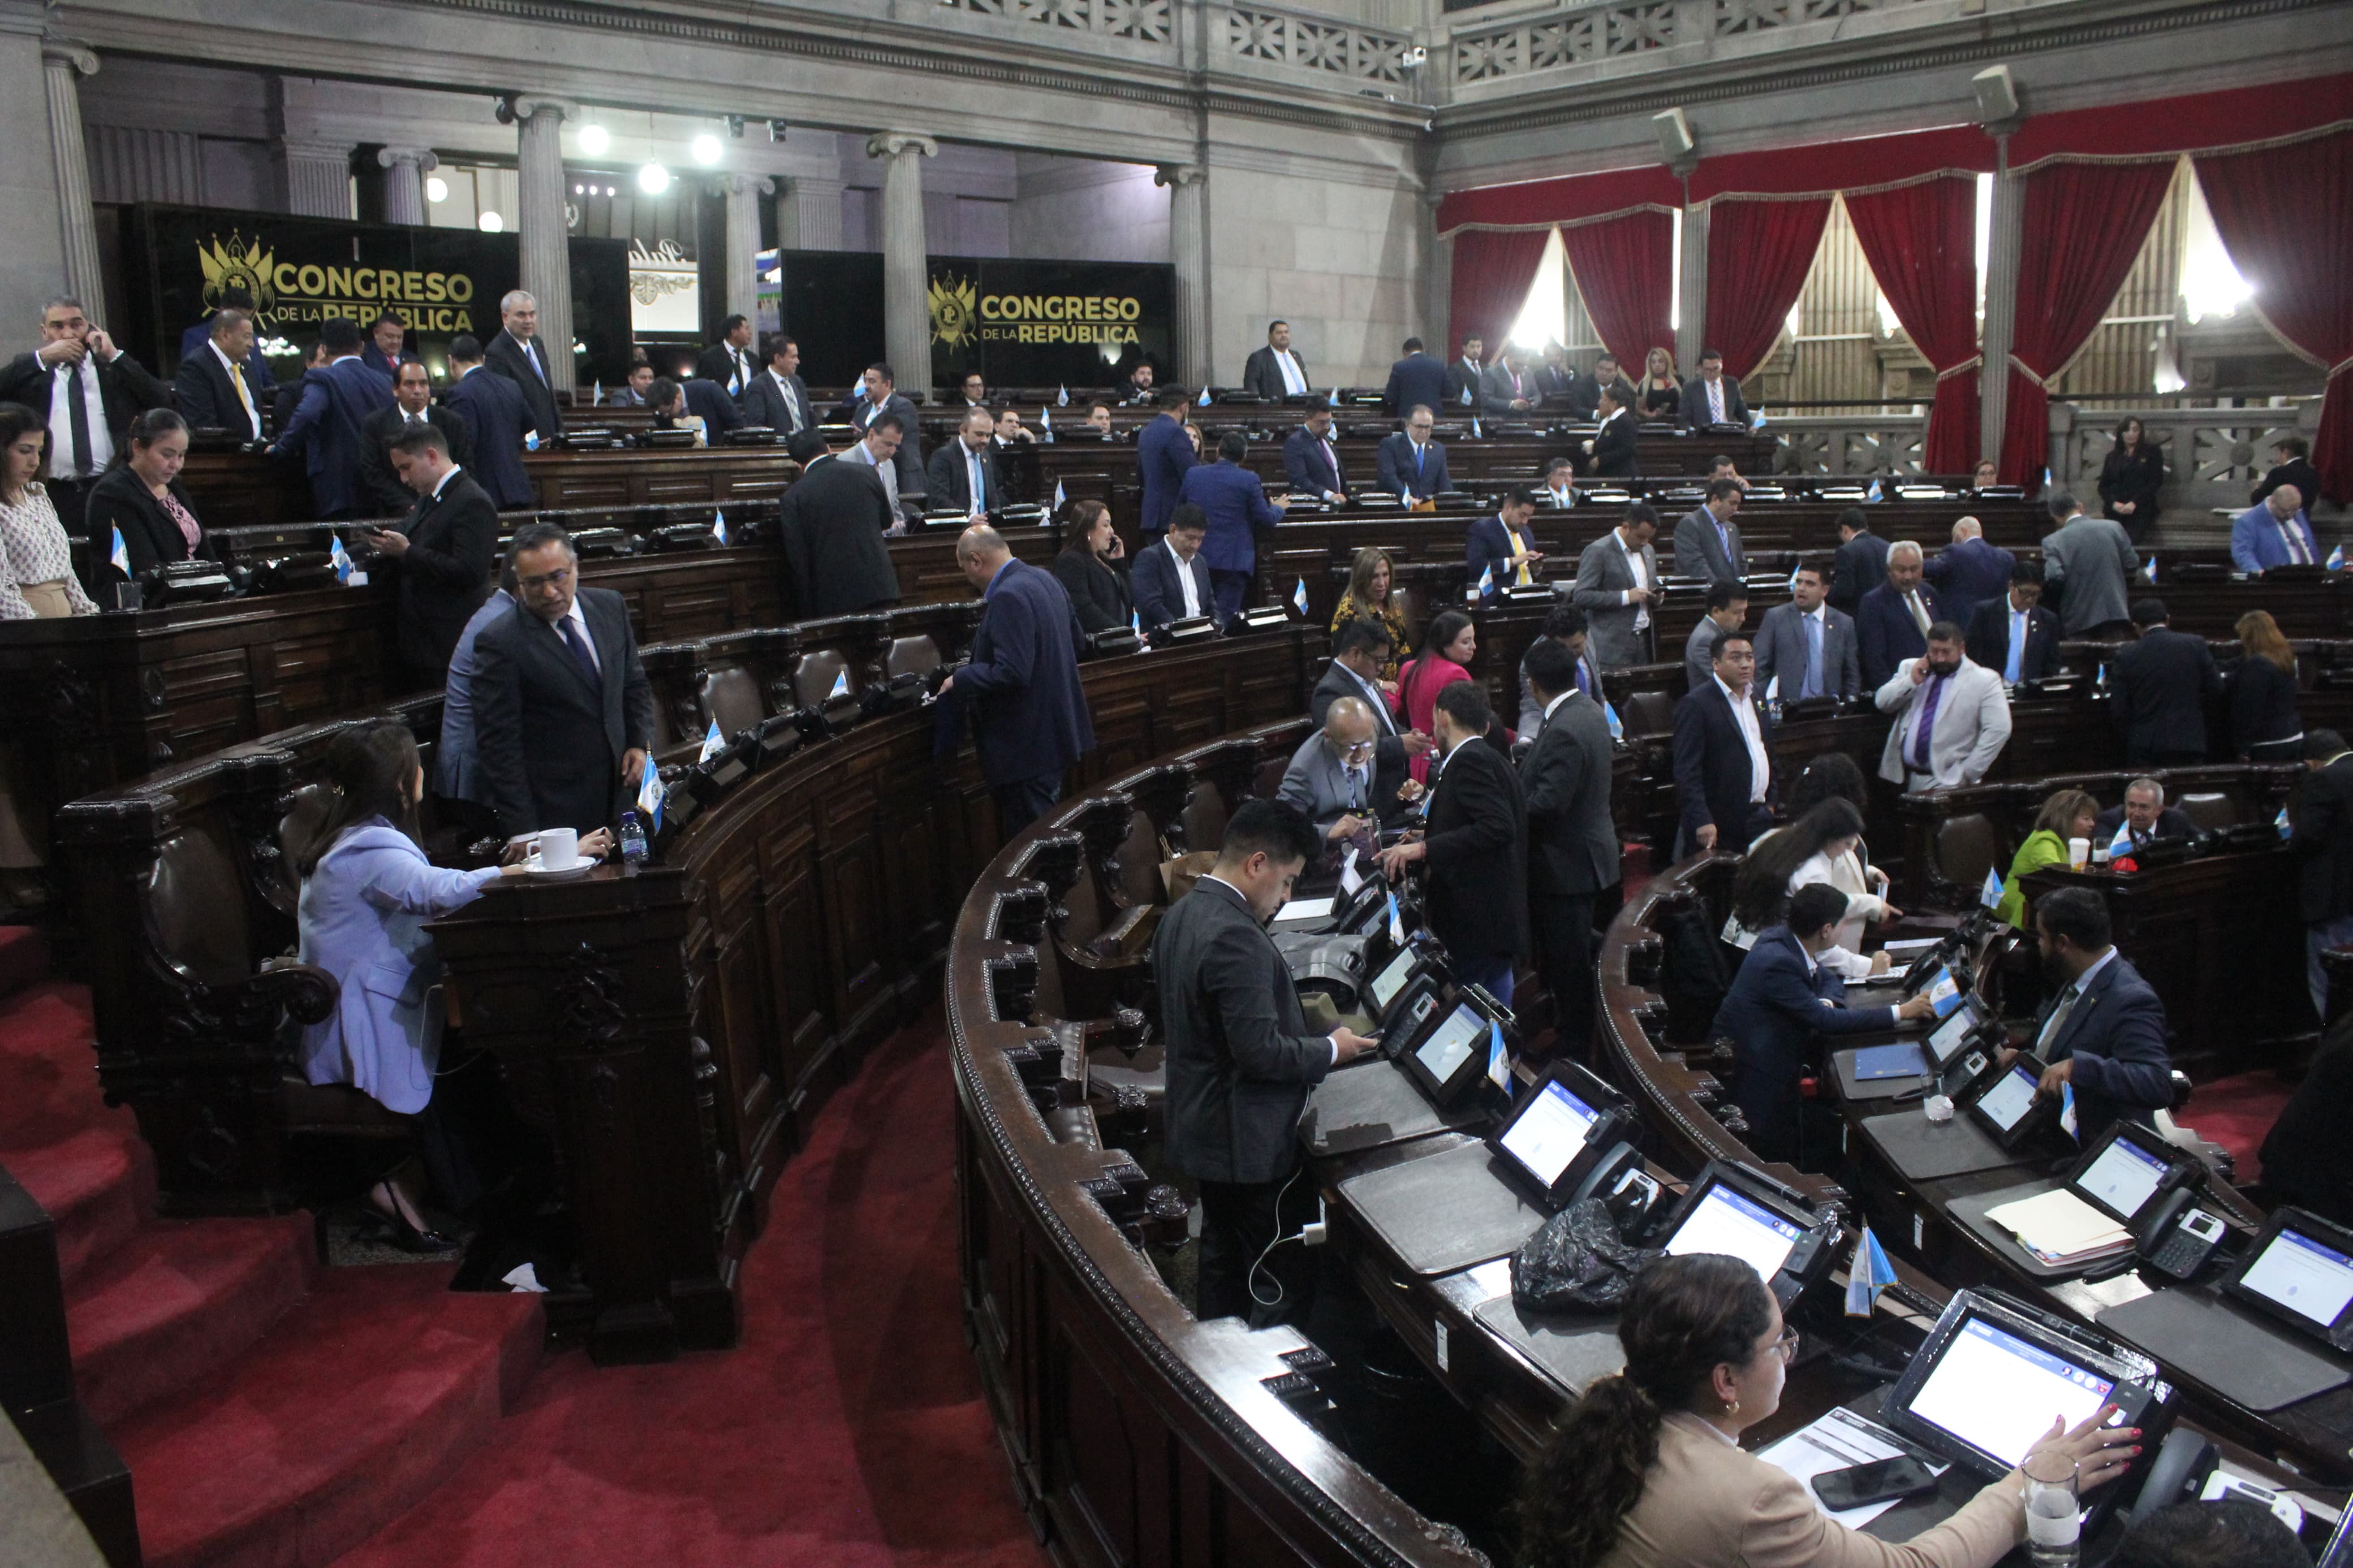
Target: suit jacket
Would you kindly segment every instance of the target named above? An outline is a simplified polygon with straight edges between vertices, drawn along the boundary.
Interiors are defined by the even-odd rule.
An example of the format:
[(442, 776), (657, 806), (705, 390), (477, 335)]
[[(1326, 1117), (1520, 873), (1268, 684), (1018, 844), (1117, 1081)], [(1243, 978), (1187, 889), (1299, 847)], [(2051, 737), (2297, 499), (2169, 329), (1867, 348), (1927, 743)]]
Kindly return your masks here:
[(2298, 739), (2303, 732), (2296, 677), (2259, 656), (2242, 656), (2226, 674), (2229, 706), (2230, 749), (2232, 755), (2247, 757), (2254, 746), (2285, 742)]
[(2289, 841), (2290, 852), (2298, 861), (2300, 917), (2309, 925), (2353, 915), (2353, 752), (2338, 757), (2321, 769), (2306, 773)]
[[(406, 427), (406, 413), (397, 405), (373, 413), (363, 422), (360, 479), (364, 497), (362, 510), (369, 516), (403, 516), (414, 509), (417, 498), (400, 480), (390, 458), (390, 445)], [(454, 462), (462, 468), (471, 460), (469, 436), (463, 421), (447, 407), (429, 404), (424, 413), (427, 422), (443, 433)]]
[[(1147, 633), (1186, 617), (1184, 592), (1179, 576), (1179, 563), (1162, 535), (1156, 535), (1138, 552), (1129, 572), (1134, 609)], [(1206, 552), (1199, 552), (1184, 567), (1193, 578), (1200, 614), (1214, 617), (1216, 611)]]
[(485, 367), (508, 378), (522, 395), (528, 414), (524, 428), (536, 431), (543, 442), (562, 432), (562, 420), (552, 386), (543, 371), (552, 374), (552, 363), (544, 342), (535, 334), (529, 344), (533, 354), (537, 356), (538, 369), (525, 354), (523, 346), (502, 328), (485, 346)]
[[(1680, 698), (1673, 711), (1672, 763), (1681, 806), (1681, 837), (1687, 853), (1696, 846), (1696, 829), (1713, 823), (1717, 830), (1715, 847), (1719, 851), (1742, 852), (1768, 822), (1772, 786), (1768, 777), (1765, 802), (1752, 801), (1754, 779), (1751, 755), (1727, 699), (1712, 676), (1705, 684)], [(1751, 702), (1769, 763), (1773, 725), (1751, 686)]]
[(1533, 745), (1519, 763), (1529, 842), (1527, 878), (1530, 897), (1570, 897), (1591, 894), (1620, 880), (1620, 847), (1611, 811), (1612, 742), (1599, 702), (1580, 692), (1566, 694), (1539, 726)]
[[(1970, 659), (2000, 676), (2008, 669), (2012, 611), (2006, 594), (1979, 603), (1968, 626), (1967, 651)], [(2060, 670), (2059, 646), (2063, 634), (2058, 616), (2038, 604), (2029, 615), (2025, 645), (2021, 658), (2019, 677), (2021, 680), (2041, 679)]]
[[(1518, 674), (1519, 716), (1516, 731), (1522, 738), (1535, 736), (1542, 728), (1545, 715), (1536, 702), (1527, 671), (1527, 658), (1524, 653)], [(1577, 689), (1592, 700), (1597, 716), (1602, 716), (1605, 735), (1607, 731), (1607, 720), (1599, 705), (1607, 699), (1601, 669), (1594, 659), (1588, 638), (1588, 647), (1576, 663)]]
[(1443, 418), (1448, 414), (1476, 410), (1484, 381), (1485, 368), (1483, 364), (1459, 358), (1446, 365), (1443, 399), (1446, 407), (1432, 411)]
[(1463, 741), (1447, 758), (1431, 792), (1426, 816), (1426, 910), (1429, 925), (1452, 955), (1470, 961), (1515, 957), (1527, 952), (1529, 933), (1525, 899), (1529, 823), (1518, 777), (1508, 760), (1480, 737)]
[[(1244, 390), (1270, 399), (1280, 399), (1289, 395), (1282, 370), (1276, 362), (1275, 352), (1271, 345), (1261, 345), (1250, 355), (1247, 361), (1241, 384)], [(1298, 369), (1303, 386), (1313, 386), (1302, 358), (1293, 351), (1286, 351)]]
[(1451, 489), (1444, 446), (1433, 438), (1425, 447), (1418, 467), (1410, 437), (1401, 431), (1384, 437), (1377, 449), (1378, 483), (1383, 489), (1413, 501)]
[[(1686, 675), (1687, 689), (1696, 689), (1713, 678), (1711, 651), (1717, 629), (1704, 613), (1687, 637), (1683, 656)], [(1761, 693), (1764, 689), (1760, 675), (1757, 689)]]
[(880, 474), (873, 468), (833, 456), (816, 458), (784, 492), (779, 507), (779, 558), (785, 602), (795, 619), (816, 619), (857, 613), (898, 603), (902, 593), (883, 534), (895, 521)]
[(651, 750), (654, 704), (621, 595), (584, 585), (575, 591), (601, 672), (592, 685), (556, 629), (520, 605), (477, 633), (472, 690), (478, 759), (491, 805), (510, 835), (552, 826), (570, 826), (584, 833), (616, 823), (633, 794), (621, 776), (627, 750)]
[[(960, 436), (943, 444), (934, 450), (927, 468), (926, 510), (940, 510), (953, 509), (968, 514), (973, 510), (968, 466)], [(982, 469), (982, 511), (1001, 507), (1005, 499), (994, 450), (985, 446), (978, 457)]]
[(413, 498), (413, 511), (399, 526), (410, 546), (396, 563), (399, 586), (398, 648), (405, 664), (438, 681), (444, 677), (459, 636), (491, 589), (491, 579), (500, 534), (496, 508), (486, 492), (462, 470), (452, 474), (438, 497)]
[(1989, 600), (2006, 598), (2015, 557), (2011, 552), (1974, 537), (1947, 546), (1926, 561), (1924, 577), (1937, 589), (1944, 616), (1967, 629), (1978, 605)]
[(902, 426), (902, 438), (893, 459), (902, 511), (919, 518), (923, 508), (908, 499), (926, 494), (926, 479), (920, 445), (920, 422), (916, 406), (905, 396), (894, 392), (880, 409), (860, 400), (853, 411), (850, 421), (862, 436), (878, 414), (886, 411), (899, 416)]
[(536, 496), (522, 462), (522, 437), (532, 417), (523, 392), (510, 379), (481, 368), (462, 376), (444, 394), (443, 405), (458, 417), (464, 429), (470, 456), (469, 469), (501, 510), (531, 506)]
[(2269, 469), (2261, 482), (2250, 493), (2250, 506), (2259, 505), (2281, 484), (2294, 485), (2303, 500), (2303, 510), (2308, 513), (2321, 491), (2321, 480), (2316, 469), (2308, 458), (2297, 458)]
[[(1489, 599), (1516, 582), (1519, 569), (1507, 564), (1510, 555), (1516, 552), (1511, 533), (1499, 514), (1487, 514), (1472, 521), (1466, 533), (1466, 582), (1475, 588), (1484, 572), (1490, 575)], [(1531, 528), (1524, 527), (1518, 531), (1519, 549), (1535, 548), (1536, 542)]]
[(1737, 523), (1727, 522), (1722, 525), (1723, 538), (1719, 539), (1715, 516), (1703, 506), (1679, 519), (1673, 533), (1674, 574), (1707, 582), (1737, 584), (1746, 576), (1747, 563)]
[(2172, 1104), (2166, 1015), (2160, 998), (2120, 952), (2103, 964), (2051, 1040), (2042, 1039), (2043, 1030), (2065, 993), (2048, 1000), (2038, 1015), (2033, 1050), (2048, 1066), (2073, 1060), (2072, 1079), (2080, 1141), (2087, 1146), (2121, 1116), (2147, 1125), (2150, 1111)]
[(397, 385), (397, 363), (417, 363), (417, 356), (403, 350), (396, 360), (388, 359), (376, 345), (372, 334), (364, 341), (362, 353), (363, 362)]
[(1482, 412), (1491, 417), (1509, 417), (1516, 414), (1525, 416), (1531, 410), (1514, 410), (1510, 406), (1514, 400), (1525, 400), (1533, 407), (1541, 398), (1534, 372), (1525, 366), (1509, 366), (1505, 358), (1501, 356), (1484, 371), (1480, 392)]
[(1385, 816), (1395, 808), (1394, 784), (1385, 797), (1381, 789), (1383, 780), (1377, 756), (1367, 761), (1361, 785), (1352, 787), (1345, 764), (1318, 731), (1310, 734), (1295, 750), (1281, 780), (1277, 798), (1306, 814), (1321, 834), (1345, 812), (1370, 813)]
[(2123, 731), (2127, 763), (2147, 759), (2159, 752), (2194, 752), (2202, 756), (2207, 750), (2206, 701), (2221, 694), (2221, 680), (2208, 644), (2203, 637), (2156, 626), (2146, 630), (2137, 641), (2123, 646), (2109, 664), (2116, 718)]
[(1103, 560), (1082, 541), (1058, 553), (1052, 572), (1070, 597), (1082, 630), (1090, 634), (1130, 626), (1133, 606), (1127, 579), (1115, 566)]
[[(1926, 653), (1926, 637), (1905, 601), (1891, 584), (1883, 582), (1863, 596), (1855, 612), (1862, 679), (1865, 687), (1875, 689), (1883, 684), (1904, 661)], [(1916, 590), (1932, 626), (1940, 617), (1940, 602), (1934, 589), (1924, 582)]]
[[(754, 347), (738, 351), (723, 342), (710, 345), (699, 353), (693, 367), (693, 377), (715, 382), (732, 397), (739, 397), (755, 378), (765, 374), (765, 366)], [(733, 384), (740, 371), (743, 385)]]
[[(86, 355), (82, 366), (88, 374), (93, 363), (108, 432), (118, 453), (124, 451), (129, 422), (142, 411), (172, 404), (172, 389), (147, 371), (125, 351), (111, 361), (98, 363), (93, 355)], [(17, 354), (0, 372), (0, 401), (24, 404), (46, 423), (50, 415), (53, 368), (41, 363), (34, 353)], [(71, 439), (69, 428), (54, 432), (58, 449), (65, 449)]]
[[(2156, 838), (2187, 838), (2196, 832), (2195, 825), (2186, 813), (2174, 806), (2162, 807), (2151, 831), (2146, 835), (2135, 832), (2132, 837), (2135, 847), (2140, 847)], [(2125, 807), (2120, 805), (2104, 810), (2096, 816), (2092, 842), (2094, 846), (2111, 844), (2126, 820)]]
[(447, 668), (439, 734), (435, 747), (434, 792), (444, 798), (488, 805), (488, 788), (480, 772), (478, 736), (473, 711), (473, 684), (476, 668), (475, 646), (483, 628), (513, 608), (516, 600), (501, 589), (494, 588), (468, 621), (452, 651)]
[[(1711, 422), (1711, 412), (1705, 382), (1695, 375), (1685, 383), (1680, 401), (1680, 418), (1685, 428), (1705, 428)], [(1751, 415), (1742, 397), (1740, 384), (1736, 379), (1727, 374), (1722, 377), (1725, 422), (1747, 427), (1751, 423)]]
[(990, 787), (1047, 777), (1058, 782), (1073, 763), (1094, 746), (1093, 731), (1077, 667), (1084, 638), (1068, 596), (1050, 573), (1011, 559), (985, 591), (986, 607), (974, 638), (968, 663), (955, 671), (953, 699), (973, 719), (981, 772)]
[(1820, 1037), (1893, 1029), (1896, 1023), (1894, 1006), (1845, 1007), (1843, 977), (1831, 966), (1810, 959), (1785, 922), (1760, 931), (1716, 1013), (1710, 1034), (1733, 1041), (1735, 1062), (1734, 1098), (1750, 1123), (1749, 1146), (1766, 1160), (1793, 1160), (1798, 1152), (1801, 1096), (1799, 1080), (1810, 1068), (1819, 1068)]
[(1164, 533), (1176, 506), (1186, 472), (1201, 462), (1179, 419), (1163, 414), (1146, 423), (1137, 437), (1137, 460), (1143, 496), (1140, 529), (1148, 537)]
[[(1595, 661), (1609, 668), (1648, 663), (1657, 637), (1655, 608), (1647, 626), (1638, 633), (1634, 626), (1643, 607), (1624, 603), (1624, 595), (1635, 586), (1626, 552), (1613, 528), (1588, 544), (1581, 552), (1570, 603), (1588, 616), (1588, 647)], [(1648, 586), (1655, 591), (1660, 582), (1654, 545), (1645, 543), (1640, 552)]]
[(1179, 493), (1180, 500), (1200, 505), (1208, 515), (1208, 528), (1199, 554), (1212, 571), (1248, 572), (1254, 570), (1256, 556), (1256, 531), (1276, 527), (1281, 516), (1265, 499), (1262, 481), (1254, 471), (1223, 460), (1213, 464), (1198, 465), (1186, 473)]
[(1346, 493), (1348, 487), (1344, 466), (1338, 456), (1335, 440), (1330, 451), (1303, 425), (1287, 437), (1282, 451), (1286, 479), (1292, 489), (1321, 496), (1333, 492)]
[(1311, 722), (1320, 731), (1333, 702), (1342, 696), (1354, 697), (1366, 702), (1375, 715), (1376, 731), (1374, 801), (1385, 817), (1396, 808), (1398, 791), (1410, 775), (1409, 760), (1404, 749), (1398, 720), (1377, 688), (1368, 691), (1351, 673), (1335, 660), (1327, 666), (1311, 696)]
[(1833, 557), (1832, 580), (1826, 596), (1830, 605), (1852, 616), (1856, 614), (1862, 597), (1885, 581), (1885, 561), (1890, 546), (1889, 542), (1866, 530), (1839, 546)]
[(754, 380), (739, 401), (747, 424), (769, 426), (786, 436), (812, 426), (816, 417), (804, 382), (798, 374), (789, 377), (789, 387), (780, 387), (773, 373), (764, 369)]
[(1535, 367), (1531, 374), (1540, 397), (1568, 395), (1578, 379), (1577, 374), (1564, 365), (1546, 363)]
[(1384, 395), (1384, 410), (1399, 420), (1406, 418), (1416, 405), (1429, 405), (1435, 414), (1445, 406), (1448, 386), (1447, 367), (1424, 352), (1404, 356), (1393, 363)]
[(368, 504), (359, 474), (366, 443), (363, 428), (370, 415), (396, 405), (390, 383), (353, 356), (305, 373), (301, 400), (294, 416), (278, 438), (277, 449), (285, 454), (301, 453), (304, 458), (316, 510), (322, 519), (353, 515)]
[(1331, 1041), (1309, 1033), (1288, 965), (1236, 889), (1206, 877), (1167, 910), (1154, 936), (1151, 964), (1157, 982), (1166, 1070), (1166, 1150), (1174, 1167), (1198, 1180), (1261, 1184), (1282, 1180), (1296, 1167), (1298, 1125), (1313, 1089), (1332, 1068)]
[[(2231, 552), (2233, 563), (2241, 572), (2254, 574), (2294, 562), (2281, 525), (2260, 500), (2232, 521)], [(2301, 537), (2306, 552), (2306, 563), (2325, 563), (2325, 555), (2320, 552), (2306, 509), (2299, 509), (2285, 524)]]
[[(1755, 680), (1760, 689), (1767, 689), (1777, 674), (1781, 681), (1778, 698), (1784, 702), (1799, 700), (1810, 655), (1809, 639), (1800, 612), (1793, 603), (1770, 607), (1762, 619), (1754, 645), (1757, 661)], [(1825, 605), (1822, 608), (1820, 689), (1822, 694), (1849, 699), (1860, 693), (1861, 682), (1856, 629), (1852, 617)]]
[(2043, 539), (2045, 589), (2059, 594), (2058, 611), (2068, 636), (2079, 636), (2094, 626), (2128, 620), (2130, 586), (2139, 575), (2139, 559), (2124, 527), (2111, 520), (2080, 514)]
[[(1958, 670), (1945, 681), (1929, 736), (1928, 753), (1936, 789), (1978, 784), (1998, 758), (2012, 730), (2011, 715), (2000, 675), (1965, 658)], [(1890, 733), (1883, 750), (1880, 776), (1901, 785), (1906, 779), (1915, 705), (1923, 701), (1934, 679), (1913, 683), (1906, 662), (1878, 688), (1874, 705), (1892, 718)]]
[[(279, 384), (257, 342), (256, 346), (249, 351), (245, 363), (248, 385), (254, 393), (257, 402), (267, 407), (274, 399)], [(179, 358), (185, 359), (192, 355), (208, 341), (211, 335), (211, 321), (209, 317), (185, 329), (180, 341)], [(372, 364), (376, 363), (370, 343), (363, 354)]]
[[(225, 429), (243, 439), (259, 439), (263, 432), (257, 430), (237, 394), (229, 371), (207, 342), (181, 359), (174, 378), (173, 390), (176, 407), (192, 429)], [(252, 400), (255, 414), (266, 420), (268, 413), (268, 390), (254, 384), (248, 373), (246, 388)]]
[[(1568, 412), (1576, 419), (1591, 419), (1598, 416), (1601, 384), (1597, 375), (1587, 374), (1575, 377), (1568, 389)], [(1614, 380), (1621, 409), (1630, 412), (1636, 408), (1636, 392), (1632, 384), (1620, 374)]]
[[(681, 388), (689, 413), (703, 420), (706, 444), (747, 422), (723, 382), (698, 377), (686, 381)], [(914, 433), (911, 426), (906, 438), (912, 442)]]
[(1595, 477), (1630, 478), (1638, 475), (1637, 417), (1622, 406), (1615, 416), (1599, 426), (1594, 439), (1591, 472)]
[[(118, 463), (98, 478), (87, 498), (81, 530), (101, 558), (111, 547), (111, 530), (120, 528), (130, 559), (132, 578), (137, 579), (161, 563), (197, 558), (216, 559), (216, 550), (208, 535), (192, 553), (178, 523), (168, 515), (138, 475), (126, 465)], [(198, 515), (186, 489), (176, 478), (166, 488), (192, 517)]]

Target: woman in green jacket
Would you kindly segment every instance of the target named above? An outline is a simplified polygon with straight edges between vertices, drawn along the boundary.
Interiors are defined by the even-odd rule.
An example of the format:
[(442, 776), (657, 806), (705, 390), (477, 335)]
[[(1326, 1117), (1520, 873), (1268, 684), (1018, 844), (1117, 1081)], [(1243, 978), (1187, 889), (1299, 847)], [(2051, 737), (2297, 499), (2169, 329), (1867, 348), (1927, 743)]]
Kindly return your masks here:
[(2034, 828), (2018, 848), (2008, 873), (1996, 913), (2020, 930), (2027, 930), (2026, 906), (2022, 882), (2027, 873), (2053, 864), (2065, 865), (2068, 859), (2067, 840), (2072, 837), (2091, 838), (2099, 809), (2096, 800), (2084, 791), (2071, 789), (2056, 792), (2046, 800), (2037, 818)]

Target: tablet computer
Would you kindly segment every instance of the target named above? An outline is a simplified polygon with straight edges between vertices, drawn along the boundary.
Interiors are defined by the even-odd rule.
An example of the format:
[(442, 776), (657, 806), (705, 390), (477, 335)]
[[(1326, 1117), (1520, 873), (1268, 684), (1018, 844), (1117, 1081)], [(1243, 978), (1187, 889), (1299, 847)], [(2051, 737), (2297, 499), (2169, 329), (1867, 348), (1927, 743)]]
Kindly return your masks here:
[(2284, 1207), (2275, 1211), (2237, 1267), (2226, 1278), (2221, 1288), (2231, 1298), (2342, 1351), (2353, 1351), (2353, 1232), (2299, 1208)]
[(1390, 1008), (1399, 1001), (1413, 981), (1429, 972), (1432, 957), (1421, 944), (1409, 942), (1398, 950), (1375, 970), (1366, 987), (1366, 1012), (1385, 1024)]
[(2191, 1152), (2168, 1142), (2153, 1130), (2121, 1119), (2088, 1149), (2068, 1177), (2067, 1187), (2095, 1208), (2129, 1226), (2159, 1194), (2195, 1178), (2202, 1167)]
[(1803, 1287), (1827, 1270), (1837, 1227), (1762, 1173), (1735, 1163), (1716, 1161), (1703, 1168), (1666, 1222), (1661, 1247), (1671, 1257), (1711, 1253), (1737, 1257), (1754, 1267), (1787, 1309)]
[(2021, 1053), (2008, 1068), (1991, 1076), (1966, 1113), (2005, 1151), (2019, 1148), (2056, 1120), (2061, 1107), (2056, 1097), (2041, 1097), (2037, 1090), (2044, 1065), (2031, 1054)]
[(1957, 1005), (1930, 1033), (1922, 1043), (1928, 1071), (1941, 1074), (1962, 1055), (1974, 1033), (1984, 1021), (1985, 1016), (1981, 1005), (1973, 995), (1963, 995)]
[(1507, 1170), (1541, 1194), (1549, 1209), (1564, 1207), (1576, 1194), (1583, 1180), (1612, 1148), (1623, 1146), (1636, 1123), (1626, 1100), (1588, 1070), (1571, 1061), (1555, 1063), (1526, 1092), (1487, 1141)]
[(1451, 1005), (1435, 1005), (1398, 1058), (1433, 1104), (1443, 1110), (1472, 1090), (1486, 1073), (1490, 1057), (1491, 1026), (1495, 1022), (1467, 995), (1461, 995)]

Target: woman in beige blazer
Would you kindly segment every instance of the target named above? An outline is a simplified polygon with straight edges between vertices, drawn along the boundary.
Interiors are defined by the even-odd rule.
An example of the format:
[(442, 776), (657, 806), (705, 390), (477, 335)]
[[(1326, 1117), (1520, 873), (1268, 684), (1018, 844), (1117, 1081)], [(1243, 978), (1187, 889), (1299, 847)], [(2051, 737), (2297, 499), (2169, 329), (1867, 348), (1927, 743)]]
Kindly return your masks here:
[[(2023, 1479), (2017, 1471), (1987, 1487), (1953, 1516), (1906, 1542), (1889, 1542), (1847, 1529), (1821, 1513), (1803, 1483), (1738, 1447), (1742, 1430), (1775, 1414), (1797, 1338), (1750, 1264), (1720, 1255), (1662, 1258), (1637, 1277), (1619, 1321), (1627, 1371), (1596, 1384), (1565, 1417), (1523, 1485), (1521, 1568), (1989, 1568), (2024, 1536)], [(2074, 1458), (2084, 1490), (2117, 1477), (2137, 1452), (2138, 1429), (2100, 1427), (2114, 1411), (2105, 1407), (2070, 1431), (2058, 1420), (2035, 1448), (2058, 1447)]]

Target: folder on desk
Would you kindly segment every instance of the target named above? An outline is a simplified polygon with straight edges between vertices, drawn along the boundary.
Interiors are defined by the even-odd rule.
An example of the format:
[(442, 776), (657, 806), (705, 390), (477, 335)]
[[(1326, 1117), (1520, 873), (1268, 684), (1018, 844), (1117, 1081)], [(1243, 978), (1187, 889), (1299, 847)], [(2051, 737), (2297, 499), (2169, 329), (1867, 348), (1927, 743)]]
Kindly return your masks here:
[(2085, 1263), (2121, 1252), (2133, 1245), (2129, 1233), (2116, 1220), (2094, 1208), (2067, 1188), (2061, 1187), (1986, 1210), (1987, 1219), (2009, 1231), (2026, 1250), (2046, 1264), (2055, 1266)]
[(1853, 1076), (1858, 1082), (1901, 1077), (1917, 1077), (1927, 1071), (1924, 1052), (1918, 1044), (1909, 1041), (1857, 1049), (1853, 1060)]

